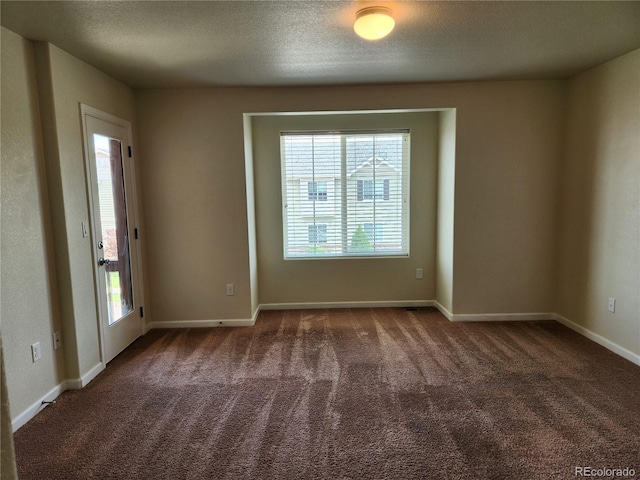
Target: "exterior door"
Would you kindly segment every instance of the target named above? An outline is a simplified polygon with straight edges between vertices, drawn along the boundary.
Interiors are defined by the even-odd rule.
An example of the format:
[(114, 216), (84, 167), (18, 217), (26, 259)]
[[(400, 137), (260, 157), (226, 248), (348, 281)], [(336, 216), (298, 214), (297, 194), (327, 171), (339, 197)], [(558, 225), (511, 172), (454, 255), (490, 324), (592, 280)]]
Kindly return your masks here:
[(102, 357), (104, 363), (108, 362), (142, 334), (143, 328), (139, 288), (141, 284), (138, 260), (135, 195), (133, 160), (130, 156), (131, 143), (129, 123), (83, 105), (82, 110), (84, 129), (87, 169), (90, 198), (93, 252), (101, 337)]

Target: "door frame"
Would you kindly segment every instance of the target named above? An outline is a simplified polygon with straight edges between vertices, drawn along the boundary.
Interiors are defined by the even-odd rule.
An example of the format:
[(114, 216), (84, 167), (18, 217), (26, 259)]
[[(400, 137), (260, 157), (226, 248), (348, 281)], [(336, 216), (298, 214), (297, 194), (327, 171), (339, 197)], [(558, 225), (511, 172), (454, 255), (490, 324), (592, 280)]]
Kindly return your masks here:
[[(94, 198), (90, 148), (88, 133), (87, 117), (91, 117), (126, 129), (129, 141), (129, 145), (122, 144), (122, 156), (130, 163), (129, 170), (123, 168), (123, 174), (128, 215), (130, 215), (138, 235), (130, 239), (129, 250), (135, 249), (136, 256), (135, 265), (136, 274), (132, 274), (132, 285), (134, 289), (134, 310), (142, 308), (145, 303), (141, 248), (137, 190), (132, 128), (130, 122), (87, 105), (80, 103), (80, 107), (85, 165), (85, 176), (89, 213), (89, 236), (91, 244), (92, 267), (94, 278), (94, 296), (96, 304), (96, 313), (98, 324), (100, 358), (103, 366), (107, 364), (105, 344), (105, 320), (101, 306), (100, 278), (101, 270), (95, 267), (98, 263), (97, 240), (97, 231)], [(138, 310), (139, 320), (140, 336), (145, 334), (145, 322), (140, 310)], [(131, 151), (131, 157), (127, 155), (127, 146)]]

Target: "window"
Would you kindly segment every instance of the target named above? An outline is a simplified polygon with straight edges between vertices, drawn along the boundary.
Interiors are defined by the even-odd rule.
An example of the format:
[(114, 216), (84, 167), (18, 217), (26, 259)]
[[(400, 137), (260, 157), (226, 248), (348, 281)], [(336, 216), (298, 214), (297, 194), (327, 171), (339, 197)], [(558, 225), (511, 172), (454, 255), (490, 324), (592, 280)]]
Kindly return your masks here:
[(321, 182), (307, 182), (308, 196), (308, 201), (327, 201), (327, 181)]
[(409, 147), (410, 135), (408, 130), (340, 132), (281, 132), (282, 198), (283, 202), (284, 258), (297, 258), (396, 256), (409, 256)]
[(390, 184), (390, 180), (386, 179), (384, 180), (358, 180), (357, 185), (358, 193), (357, 197), (358, 201), (377, 199), (375, 200), (389, 200)]
[(323, 243), (327, 243), (327, 224), (312, 224), (308, 226), (308, 243), (311, 244)]

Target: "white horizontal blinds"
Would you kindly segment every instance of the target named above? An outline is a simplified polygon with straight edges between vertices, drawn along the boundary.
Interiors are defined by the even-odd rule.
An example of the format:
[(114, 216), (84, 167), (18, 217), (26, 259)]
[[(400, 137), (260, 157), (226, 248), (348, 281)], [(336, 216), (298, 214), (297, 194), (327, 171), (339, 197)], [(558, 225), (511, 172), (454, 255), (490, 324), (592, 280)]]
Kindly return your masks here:
[(283, 171), (283, 192), (285, 243), (285, 257), (297, 257), (335, 255), (339, 253), (335, 246), (340, 244), (340, 215), (341, 139), (340, 135), (324, 134), (308, 134), (304, 135), (281, 135), (281, 148)]
[(408, 143), (408, 133), (373, 133), (346, 136), (347, 186), (347, 235), (349, 239), (349, 254), (354, 255), (408, 255), (405, 229), (408, 210), (405, 207), (405, 200), (408, 196), (408, 182), (404, 181), (408, 169), (406, 163), (405, 147)]
[(367, 131), (362, 132), (285, 132), (281, 134), (284, 236), (285, 258), (351, 256), (408, 255), (409, 131)]

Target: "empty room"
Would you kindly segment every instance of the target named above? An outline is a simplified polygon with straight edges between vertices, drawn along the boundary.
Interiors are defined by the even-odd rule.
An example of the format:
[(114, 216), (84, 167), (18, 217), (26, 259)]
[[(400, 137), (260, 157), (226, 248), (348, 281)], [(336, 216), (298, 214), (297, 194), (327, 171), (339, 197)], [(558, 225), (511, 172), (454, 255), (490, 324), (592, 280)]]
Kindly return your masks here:
[(0, 225), (1, 479), (640, 479), (640, 1), (15, 1), (1, 0), (1, 221)]

